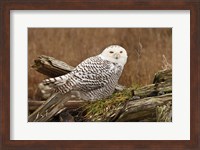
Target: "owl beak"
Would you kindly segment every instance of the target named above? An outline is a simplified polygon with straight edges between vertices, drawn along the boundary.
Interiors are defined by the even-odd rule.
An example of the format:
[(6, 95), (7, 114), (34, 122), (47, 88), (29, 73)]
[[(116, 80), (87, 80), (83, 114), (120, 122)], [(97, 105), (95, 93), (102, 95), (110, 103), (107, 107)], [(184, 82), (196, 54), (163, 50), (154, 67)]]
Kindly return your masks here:
[(120, 55), (120, 54), (117, 53), (114, 55), (115, 59), (119, 59)]

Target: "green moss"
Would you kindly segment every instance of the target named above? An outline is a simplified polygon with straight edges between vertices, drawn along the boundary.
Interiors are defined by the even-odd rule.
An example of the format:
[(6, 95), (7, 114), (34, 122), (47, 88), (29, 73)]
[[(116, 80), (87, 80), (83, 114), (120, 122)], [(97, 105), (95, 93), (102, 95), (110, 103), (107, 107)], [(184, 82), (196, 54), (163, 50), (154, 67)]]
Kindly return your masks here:
[(131, 88), (134, 89), (136, 89), (142, 86), (142, 85), (139, 84), (134, 82), (134, 83), (131, 84)]
[(107, 119), (112, 119), (109, 117), (113, 116), (114, 117), (119, 109), (122, 108), (125, 102), (132, 97), (132, 92), (134, 88), (135, 87), (131, 87), (131, 88), (124, 89), (123, 91), (114, 93), (113, 95), (106, 99), (98, 100), (99, 101), (90, 102), (89, 104), (85, 106), (86, 115), (85, 116), (86, 120), (91, 121), (110, 121)]

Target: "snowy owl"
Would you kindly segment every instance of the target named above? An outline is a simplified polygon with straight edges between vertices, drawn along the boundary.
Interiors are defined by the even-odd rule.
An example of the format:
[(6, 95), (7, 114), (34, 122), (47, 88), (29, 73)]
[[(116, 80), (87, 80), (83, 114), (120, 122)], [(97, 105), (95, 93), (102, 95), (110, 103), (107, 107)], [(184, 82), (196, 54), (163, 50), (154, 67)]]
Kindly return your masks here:
[(105, 98), (111, 95), (114, 91), (119, 79), (121, 75), (125, 64), (126, 64), (127, 60), (127, 54), (126, 50), (122, 47), (118, 45), (111, 45), (103, 50), (103, 52), (99, 55), (88, 58), (82, 62), (75, 68), (69, 73), (58, 77), (52, 78), (47, 79), (43, 80), (43, 84), (52, 88), (57, 92), (63, 93), (72, 92), (76, 92), (76, 93), (81, 99), (88, 100), (97, 100)]

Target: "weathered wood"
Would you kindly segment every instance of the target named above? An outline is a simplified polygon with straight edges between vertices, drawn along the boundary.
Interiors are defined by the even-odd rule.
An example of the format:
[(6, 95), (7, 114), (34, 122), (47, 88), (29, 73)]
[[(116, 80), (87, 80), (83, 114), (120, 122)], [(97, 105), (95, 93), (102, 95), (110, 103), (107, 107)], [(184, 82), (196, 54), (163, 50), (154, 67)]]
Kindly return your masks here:
[[(139, 121), (143, 122), (150, 121), (156, 121), (155, 116), (156, 118), (156, 113), (157, 115), (158, 121), (170, 121), (170, 119), (167, 119), (163, 120), (163, 117), (160, 116), (158, 118), (158, 111), (166, 105), (167, 103), (172, 101), (172, 94), (170, 93), (171, 94), (160, 95), (162, 96), (149, 97), (137, 100), (131, 101), (127, 101), (125, 105), (123, 104), (119, 105), (116, 109), (120, 110), (118, 111), (113, 111), (109, 110), (108, 114), (106, 115), (107, 117), (103, 116), (99, 116), (97, 120), (93, 118), (88, 119), (88, 121), (119, 121), (119, 122), (124, 121)], [(66, 109), (68, 109), (77, 108), (87, 104), (87, 102), (79, 100), (69, 101), (68, 102), (64, 101), (61, 102), (61, 104), (59, 100), (62, 98), (55, 97), (50, 98), (46, 104), (48, 104), (48, 108), (47, 105), (45, 108), (39, 109), (30, 116), (29, 117), (29, 121), (39, 122), (50, 121), (52, 117), (60, 113)], [(56, 100), (54, 101), (59, 101), (53, 105), (52, 106), (52, 101)], [(117, 120), (115, 117), (118, 115)], [(167, 110), (170, 111), (169, 107)], [(162, 115), (163, 116), (163, 112)]]
[[(93, 102), (96, 107), (94, 111), (93, 110), (83, 109), (86, 115), (82, 116), (85, 120), (83, 121), (147, 121), (171, 121), (171, 106), (167, 105), (172, 102), (172, 69), (160, 71), (156, 74), (154, 79), (153, 84), (148, 85), (136, 89), (132, 88), (126, 89), (119, 94), (119, 100), (114, 99), (114, 105), (112, 101), (106, 100), (104, 104), (99, 101)], [(50, 121), (55, 116), (63, 112), (60, 116), (60, 121), (74, 121), (74, 117), (67, 111), (64, 113), (63, 111), (88, 105), (86, 101), (79, 100), (80, 104), (76, 98), (75, 101), (75, 106), (73, 108), (72, 100), (70, 93), (62, 95), (63, 94), (55, 94), (51, 96), (48, 100), (44, 102), (39, 103), (29, 102), (30, 109), (36, 109), (29, 117), (29, 121), (39, 122)], [(45, 56), (41, 56), (35, 62), (34, 68), (38, 71), (51, 77), (62, 75), (70, 72), (73, 67), (70, 66), (51, 57)], [(101, 109), (99, 113), (87, 113), (87, 112), (96, 112), (98, 107)], [(124, 99), (123, 97), (123, 93), (125, 93)], [(122, 91), (125, 88), (121, 88)]]
[[(170, 93), (168, 94), (162, 95), (160, 96), (148, 97), (137, 100), (129, 100), (116, 104), (116, 102), (113, 106), (112, 101), (110, 105), (109, 102), (105, 102), (105, 103), (109, 104), (104, 107), (101, 107), (106, 104), (98, 104), (101, 108), (100, 112), (95, 112), (96, 110), (93, 111), (96, 113), (90, 113), (91, 110), (88, 110), (89, 112), (85, 117), (87, 121), (97, 122), (106, 122), (111, 121), (120, 122), (133, 121), (137, 122), (138, 121), (142, 122), (147, 121), (156, 121), (156, 110), (158, 106), (161, 106), (166, 104), (167, 103), (172, 101), (172, 94)], [(102, 110), (103, 108), (103, 112)]]
[(41, 101), (33, 100), (29, 100), (28, 102), (29, 106), (40, 106), (46, 101)]
[(156, 121), (159, 122), (172, 122), (172, 102), (171, 101), (169, 102), (165, 105), (159, 106), (157, 106), (156, 111)]
[(54, 106), (56, 102), (59, 102), (59, 99), (64, 99), (60, 97), (63, 95), (59, 94), (55, 93), (57, 94), (54, 94), (43, 104), (35, 111), (28, 117), (28, 121), (31, 122), (37, 122), (37, 121), (42, 119), (42, 118), (47, 116), (46, 113), (47, 112), (48, 114), (48, 109), (49, 109), (53, 106)]
[[(158, 81), (154, 84), (152, 84), (137, 88), (132, 90), (133, 97), (129, 98), (129, 100), (125, 102), (121, 102), (120, 104), (113, 108), (113, 105), (112, 107), (108, 106), (108, 112), (106, 111), (105, 110), (103, 114), (99, 113), (91, 114), (87, 115), (89, 121), (156, 121), (156, 106), (160, 106), (165, 104), (166, 102), (171, 101), (172, 101), (172, 81), (170, 75), (171, 70), (164, 70), (163, 72), (161, 71), (157, 74), (156, 81)], [(128, 109), (129, 105), (132, 109)], [(139, 111), (139, 107), (143, 110), (141, 111), (140, 109)], [(103, 109), (107, 109), (105, 106)], [(165, 77), (165, 72), (166, 74), (167, 77)], [(101, 104), (99, 105), (103, 105), (105, 104)], [(121, 117), (118, 116), (121, 115)]]
[(66, 74), (70, 72), (75, 68), (71, 66), (62, 61), (61, 61), (49, 56), (42, 55), (40, 56), (36, 59), (34, 60), (34, 64), (32, 65), (32, 69), (33, 68), (39, 72), (50, 77), (54, 77), (59, 76)]
[(167, 81), (170, 80), (168, 81), (172, 81), (172, 69), (167, 69), (165, 70), (161, 70), (156, 73), (154, 78), (153, 83), (154, 84)]
[(167, 93), (171, 93), (172, 91), (172, 82), (169, 80), (167, 81), (154, 84), (147, 85), (142, 87), (135, 90), (134, 91), (134, 95), (137, 96), (141, 97), (141, 98), (153, 96), (162, 95)]
[(117, 120), (118, 121), (139, 121), (144, 119), (145, 118), (152, 117), (152, 118), (156, 116), (156, 110), (157, 106), (161, 106), (167, 104), (167, 103), (172, 101), (172, 94), (170, 93), (171, 94), (160, 95), (162, 96), (149, 97), (142, 99), (134, 101), (131, 101), (127, 102), (126, 107), (125, 107), (123, 112)]
[(138, 96), (142, 98), (147, 97), (161, 95), (168, 93), (172, 93), (172, 70), (170, 69), (168, 70), (163, 70), (156, 73), (155, 76), (153, 83), (154, 84), (151, 84), (138, 88), (135, 90), (134, 91), (134, 96)]
[[(85, 101), (81, 100), (69, 100), (68, 102), (64, 104), (64, 106), (70, 109), (74, 109), (79, 107), (85, 103), (87, 103)], [(46, 101), (41, 101), (33, 100), (35, 101), (31, 100), (32, 101), (29, 100), (28, 102), (28, 106), (30, 111), (34, 111), (44, 104)]]
[(31, 122), (41, 122), (50, 121), (52, 118), (58, 114), (59, 114), (67, 108), (69, 109), (76, 108), (77, 108), (85, 104), (86, 102), (87, 101), (78, 100), (74, 100), (69, 93), (65, 94), (54, 93), (47, 101), (46, 101), (39, 107), (28, 117), (28, 121)]
[(30, 100), (28, 102), (28, 107), (30, 112), (33, 112), (34, 111), (38, 108), (43, 104), (46, 102), (44, 101)]

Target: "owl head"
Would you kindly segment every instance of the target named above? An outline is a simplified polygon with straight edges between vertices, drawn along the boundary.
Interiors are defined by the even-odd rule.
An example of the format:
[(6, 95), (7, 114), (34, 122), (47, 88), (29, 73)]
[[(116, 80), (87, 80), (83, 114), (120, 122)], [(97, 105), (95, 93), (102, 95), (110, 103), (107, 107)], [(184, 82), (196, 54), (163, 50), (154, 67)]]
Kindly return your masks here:
[(103, 59), (116, 63), (123, 65), (125, 65), (127, 61), (127, 57), (128, 58), (126, 50), (122, 47), (118, 45), (113, 45), (109, 46), (103, 50), (103, 51), (100, 55), (102, 58)]

